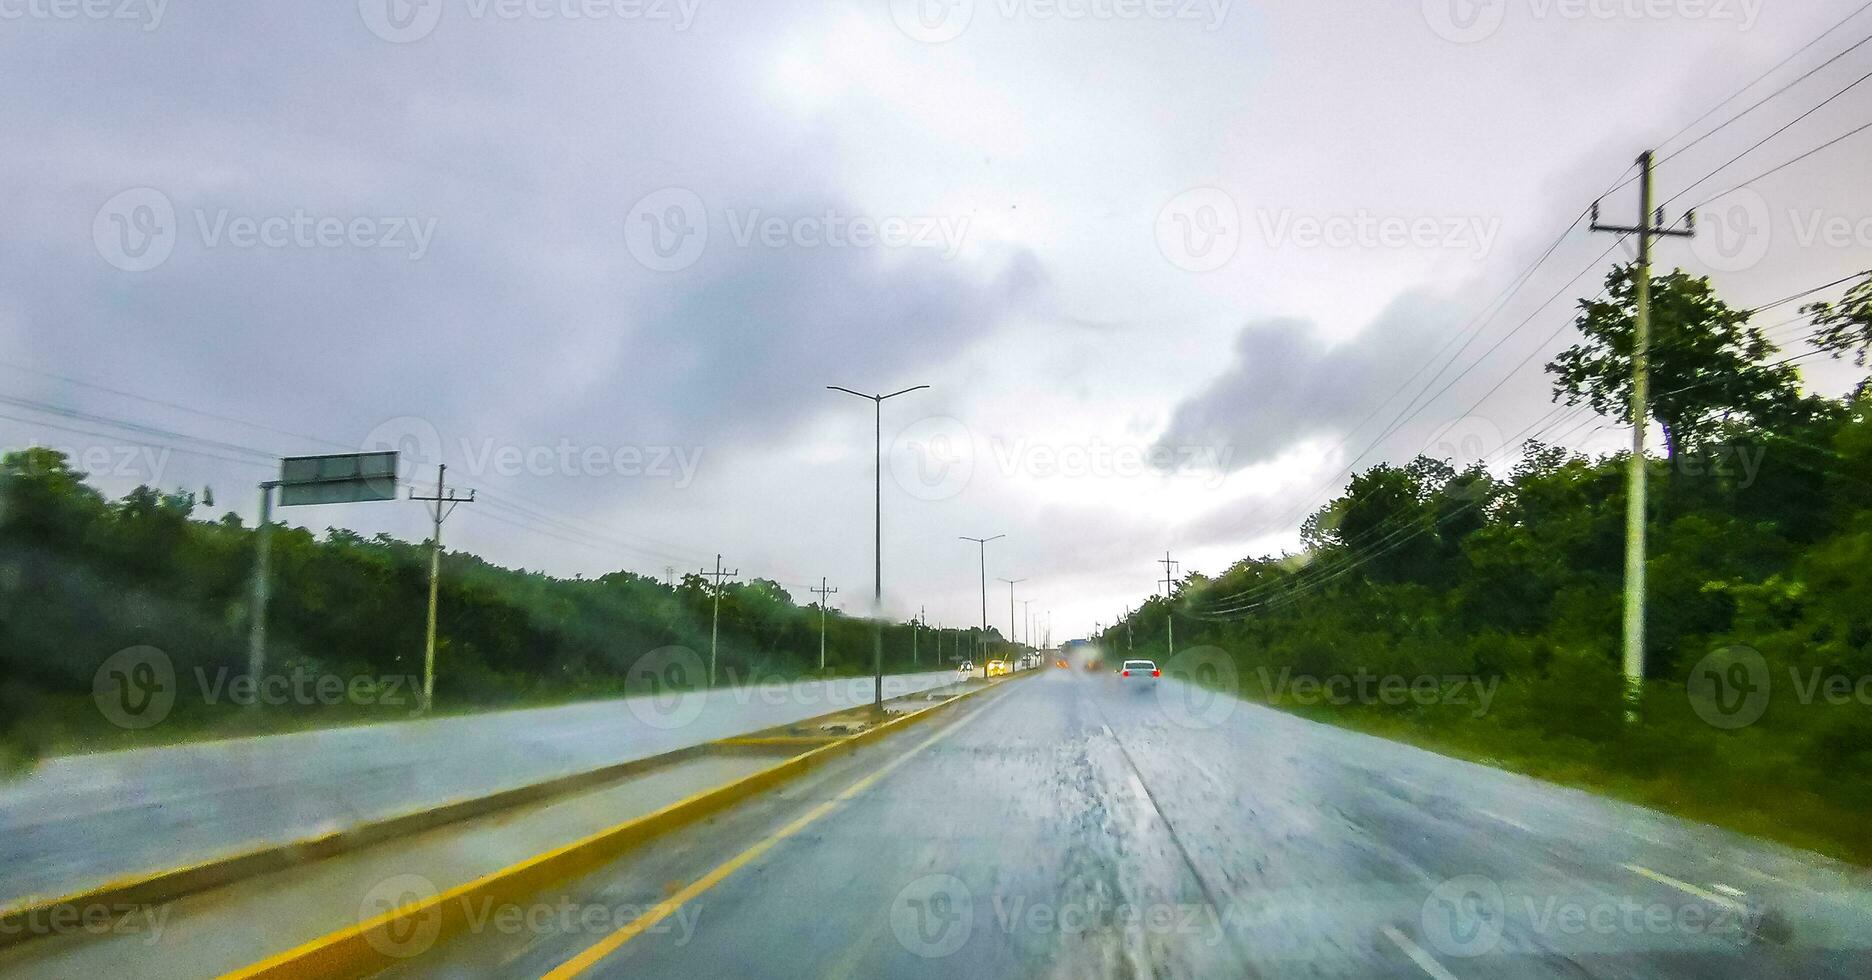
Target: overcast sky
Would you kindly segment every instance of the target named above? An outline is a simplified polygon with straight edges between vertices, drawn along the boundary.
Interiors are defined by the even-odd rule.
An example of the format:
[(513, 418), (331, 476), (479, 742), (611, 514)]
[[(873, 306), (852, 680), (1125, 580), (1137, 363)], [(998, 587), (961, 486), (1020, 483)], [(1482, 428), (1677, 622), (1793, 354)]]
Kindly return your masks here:
[[(1356, 467), (1432, 449), (1459, 462), (1507, 460), (1528, 433), (1604, 451), (1629, 436), (1603, 420), (1552, 417), (1542, 364), (1570, 339), (1567, 306), (1598, 289), (1617, 241), (1576, 226), (1499, 312), (1490, 305), (1648, 145), (1669, 152), (1871, 33), (1872, 12), (1856, 18), (1687, 134), (1664, 140), (1856, 8), (1859, 0), (1174, 0), (970, 0), (796, 4), (683, 0), (362, 0), (310, 5), (0, 0), (0, 393), (3, 442), (68, 447), (113, 494), (138, 484), (202, 488), (251, 520), (270, 456), (402, 447), (409, 476), (481, 491), (447, 526), (449, 546), (557, 574), (686, 571), (714, 561), (803, 590), (828, 576), (844, 609), (863, 612), (871, 576), (872, 406), (825, 385), (879, 392), (930, 385), (884, 404), (884, 557), (888, 611), (963, 626), (981, 616), (976, 549), (958, 535), (988, 536), (989, 618), (1006, 629), (1009, 577), (1064, 638), (1148, 595), (1167, 549), (1192, 572), (1297, 545), (1296, 527)], [(1711, 275), (1731, 303), (1750, 307), (1872, 266), (1872, 134), (1862, 134), (1708, 205), (1695, 242), (1662, 242), (1658, 261)], [(1869, 43), (1659, 167), (1669, 217), (1872, 119), (1872, 82), (1853, 89), (1699, 185), (1696, 180), (1872, 69)], [(281, 511), (292, 523), (426, 536), (422, 507), (407, 501)], [(1810, 384), (1836, 394), (1856, 377), (1847, 367), (1807, 361)], [(1630, 186), (1606, 197), (1606, 221), (1635, 220)]]

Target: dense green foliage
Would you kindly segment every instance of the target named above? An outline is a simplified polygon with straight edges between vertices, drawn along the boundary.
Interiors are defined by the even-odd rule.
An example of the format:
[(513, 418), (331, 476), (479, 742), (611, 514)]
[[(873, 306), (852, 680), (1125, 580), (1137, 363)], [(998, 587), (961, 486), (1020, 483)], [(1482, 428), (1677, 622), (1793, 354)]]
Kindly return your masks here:
[[(1428, 459), (1366, 470), (1305, 524), (1303, 554), (1241, 560), (1213, 579), (1194, 575), (1102, 636), (1101, 643), (1164, 657), (1166, 615), (1173, 610), (1178, 651), (1207, 645), (1224, 651), (1242, 694), (1323, 718), (1613, 791), (1710, 819), (1863, 858), (1872, 857), (1860, 824), (1872, 800), (1872, 388), (1838, 400), (1801, 395), (1775, 350), (1696, 280), (1677, 274), (1653, 279), (1677, 350), (1660, 356), (1676, 387), (1698, 392), (1664, 404), (1677, 438), (1671, 460), (1652, 459), (1647, 608), (1648, 682), (1639, 722), (1626, 724), (1619, 679), (1627, 455), (1595, 459), (1533, 443), (1505, 476)], [(1738, 643), (1761, 653), (1771, 685), (1760, 719), (1730, 728), (1710, 724), (1695, 710), (1704, 690), (1690, 685), (1704, 656)], [(1618, 386), (1604, 359), (1630, 361), (1630, 327), (1600, 303), (1582, 303), (1580, 325), (1587, 341), (1557, 362), (1557, 399)], [(1293, 681), (1362, 675), (1479, 677), (1498, 686), (1486, 711), (1474, 699), (1321, 698)], [(1614, 297), (1628, 293), (1622, 269), (1610, 283)], [(1852, 341), (1836, 339), (1830, 350), (1850, 353)]]
[[(142, 487), (115, 501), (105, 499), (55, 451), (34, 448), (0, 460), (0, 733), (0, 768), (36, 750), (230, 731), (255, 722), (252, 712), (215, 711), (199, 697), (178, 700), (175, 721), (145, 736), (112, 728), (92, 704), (94, 676), (107, 656), (132, 645), (154, 645), (172, 660), (185, 692), (246, 671), (248, 593), (258, 535), (231, 513), (216, 521), (194, 520), (195, 498)], [(626, 693), (632, 664), (649, 652), (674, 645), (708, 655), (713, 595), (707, 580), (691, 573), (672, 584), (621, 570), (590, 581), (501, 568), (469, 554), (446, 552), (439, 601), (437, 707), (445, 711)], [(428, 545), (330, 528), (324, 535), (277, 524), (272, 535), (269, 671), (349, 678), (419, 677), (422, 669), (429, 559)], [(817, 674), (821, 616), (816, 605), (800, 606), (775, 582), (758, 579), (723, 586), (718, 682), (726, 684)], [(826, 616), (828, 674), (869, 673), (873, 623), (831, 611)], [(910, 624), (893, 622), (885, 630), (886, 671), (914, 670)], [(945, 658), (970, 640), (956, 631), (918, 630), (919, 666), (930, 670), (939, 643)], [(355, 721), (357, 711), (288, 711), (257, 720), (263, 727)]]

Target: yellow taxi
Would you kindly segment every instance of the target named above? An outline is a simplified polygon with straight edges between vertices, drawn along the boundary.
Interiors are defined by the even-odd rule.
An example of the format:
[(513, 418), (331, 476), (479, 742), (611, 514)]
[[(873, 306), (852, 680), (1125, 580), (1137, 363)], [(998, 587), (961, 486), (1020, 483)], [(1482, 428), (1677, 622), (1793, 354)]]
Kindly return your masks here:
[(1011, 669), (1009, 663), (1004, 660), (991, 660), (987, 662), (986, 675), (988, 677), (1002, 676), (1011, 674)]

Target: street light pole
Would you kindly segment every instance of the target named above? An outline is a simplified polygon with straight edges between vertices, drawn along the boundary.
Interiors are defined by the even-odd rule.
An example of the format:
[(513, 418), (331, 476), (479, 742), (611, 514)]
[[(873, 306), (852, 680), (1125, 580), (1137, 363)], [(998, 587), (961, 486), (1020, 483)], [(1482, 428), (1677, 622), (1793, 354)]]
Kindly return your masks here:
[(1010, 591), (1010, 642), (1017, 642), (1018, 636), (1015, 609), (1016, 604), (1014, 590), (1015, 585), (1026, 580), (1025, 578), (1013, 579), (1001, 578), (997, 580), (1008, 583)]
[[(977, 538), (966, 536), (959, 536), (961, 540), (972, 541), (978, 544), (981, 576), (981, 622), (982, 642), (985, 646), (988, 626), (986, 604), (985, 544), (1005, 537), (1005, 534), (998, 534), (992, 537), (982, 538)], [(983, 663), (984, 680), (987, 676), (985, 649), (980, 652)]]
[(881, 452), (881, 402), (914, 391), (928, 389), (929, 385), (918, 385), (887, 394), (867, 394), (839, 386), (827, 385), (827, 389), (843, 392), (874, 401), (874, 599), (872, 611), (874, 630), (874, 710), (882, 713), (882, 665), (883, 643), (881, 565)]

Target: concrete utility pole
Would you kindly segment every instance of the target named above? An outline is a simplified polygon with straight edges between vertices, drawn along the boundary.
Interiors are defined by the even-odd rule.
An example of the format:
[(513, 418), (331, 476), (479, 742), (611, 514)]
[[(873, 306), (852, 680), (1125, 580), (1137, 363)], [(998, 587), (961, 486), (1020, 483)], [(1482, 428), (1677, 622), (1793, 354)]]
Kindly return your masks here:
[(919, 629), (923, 624), (925, 613), (925, 607), (919, 607), (918, 617), (912, 623), (912, 664), (914, 668), (919, 663), (918, 648), (918, 635)]
[(1634, 429), (1629, 474), (1625, 584), (1623, 664), (1627, 722), (1636, 722), (1641, 705), (1645, 670), (1645, 621), (1647, 474), (1644, 451), (1649, 412), (1649, 382), (1651, 246), (1653, 237), (1694, 237), (1694, 211), (1688, 212), (1686, 229), (1677, 230), (1666, 227), (1662, 207), (1653, 208), (1653, 151), (1647, 149), (1637, 160), (1640, 170), (1640, 200), (1638, 225), (1631, 227), (1606, 225), (1599, 222), (1599, 202), (1593, 202), (1591, 230), (1637, 236), (1638, 242), (1634, 279), (1635, 307), (1632, 360), (1633, 384), (1630, 410)]
[(666, 566), (665, 570), (666, 574), (666, 587), (674, 589), (673, 580), (674, 566)]
[(738, 577), (738, 570), (722, 570), (722, 556), (718, 554), (715, 570), (711, 572), (705, 567), (699, 570), (701, 575), (714, 577), (713, 609), (711, 635), (711, 650), (709, 662), (709, 685), (711, 689), (715, 684), (718, 646), (719, 606), (724, 578)]
[(882, 687), (883, 614), (881, 575), (881, 474), (882, 468), (881, 407), (882, 401), (915, 391), (927, 389), (929, 385), (918, 385), (887, 394), (867, 394), (839, 386), (827, 385), (827, 389), (843, 392), (874, 401), (874, 560), (875, 581), (873, 603), (871, 613), (874, 625), (874, 710), (881, 714), (883, 710)]
[(1167, 638), (1166, 659), (1174, 655), (1173, 597), (1174, 571), (1179, 564), (1171, 560), (1170, 552), (1166, 550), (1166, 558), (1158, 562), (1166, 567), (1166, 577), (1164, 581), (1166, 602), (1166, 624)]
[(435, 496), (419, 496), (412, 490), (410, 499), (431, 503), (433, 524), (431, 565), (428, 600), (422, 707), (425, 713), (431, 709), (435, 672), (435, 651), (437, 624), (438, 591), (442, 545), (441, 533), (443, 524), (457, 504), (474, 502), (474, 491), (470, 490), (467, 498), (457, 497), (454, 491), (445, 487), (446, 463), (439, 466)]
[(985, 544), (1005, 537), (1005, 533), (985, 538), (977, 538), (966, 536), (959, 536), (961, 540), (977, 542), (980, 562), (981, 586), (981, 633), (977, 648), (983, 662), (982, 668), (985, 679), (987, 675), (985, 648), (988, 625), (986, 603)]
[(1025, 639), (1030, 647), (1034, 647), (1034, 640), (1032, 633), (1031, 600), (1021, 600), (1022, 607), (1024, 634)]
[(269, 599), (269, 572), (271, 527), (274, 490), (279, 485), (275, 480), (260, 484), (261, 498), (256, 544), (256, 562), (251, 586), (249, 654), (249, 677), (257, 684), (264, 670), (266, 644), (266, 616)]
[(826, 577), (822, 577), (821, 587), (809, 590), (820, 596), (821, 614), (821, 639), (819, 655), (819, 670), (823, 673), (826, 669), (826, 626), (827, 602), (829, 595), (838, 593), (838, 588), (826, 588)]
[(1010, 606), (1010, 631), (1009, 638), (1011, 643), (1016, 643), (1019, 637), (1015, 610), (1016, 605), (1014, 585), (1027, 580), (1023, 578), (1013, 579), (999, 578), (997, 580), (1009, 584)]

